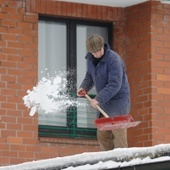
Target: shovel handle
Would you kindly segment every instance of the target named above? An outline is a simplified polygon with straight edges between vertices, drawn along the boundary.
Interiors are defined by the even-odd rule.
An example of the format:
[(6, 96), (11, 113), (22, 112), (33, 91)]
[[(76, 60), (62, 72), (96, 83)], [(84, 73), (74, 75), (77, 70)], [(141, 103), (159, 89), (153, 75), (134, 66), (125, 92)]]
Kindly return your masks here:
[[(103, 114), (104, 117), (110, 117), (105, 113), (107, 112), (105, 112), (101, 109), (99, 105), (96, 106), (96, 107), (98, 110), (99, 111)], [(85, 94), (85, 96), (89, 101), (93, 100), (87, 95), (89, 94)]]

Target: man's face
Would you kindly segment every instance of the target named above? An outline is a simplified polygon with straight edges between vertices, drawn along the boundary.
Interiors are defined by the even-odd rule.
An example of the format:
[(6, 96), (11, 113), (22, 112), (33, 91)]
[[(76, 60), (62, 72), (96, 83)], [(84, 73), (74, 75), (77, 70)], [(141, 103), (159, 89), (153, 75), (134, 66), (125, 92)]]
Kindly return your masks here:
[(95, 58), (99, 58), (103, 56), (104, 52), (104, 48), (102, 47), (100, 51), (93, 53), (92, 54)]

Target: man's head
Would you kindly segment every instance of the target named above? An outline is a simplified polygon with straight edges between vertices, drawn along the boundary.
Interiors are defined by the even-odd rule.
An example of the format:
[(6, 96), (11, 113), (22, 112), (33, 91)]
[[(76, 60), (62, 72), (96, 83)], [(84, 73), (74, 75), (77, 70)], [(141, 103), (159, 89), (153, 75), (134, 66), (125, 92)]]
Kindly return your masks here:
[(86, 44), (88, 52), (92, 53), (96, 53), (100, 51), (101, 51), (101, 50), (104, 45), (104, 41), (102, 37), (98, 34), (93, 34), (92, 36), (88, 37), (87, 42), (86, 40)]

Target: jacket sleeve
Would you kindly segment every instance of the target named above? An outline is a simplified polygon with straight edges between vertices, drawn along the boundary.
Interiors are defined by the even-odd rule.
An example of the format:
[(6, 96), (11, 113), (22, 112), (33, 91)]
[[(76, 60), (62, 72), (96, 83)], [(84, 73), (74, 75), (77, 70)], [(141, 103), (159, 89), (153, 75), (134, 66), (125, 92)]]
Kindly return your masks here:
[(103, 104), (107, 102), (114, 96), (115, 96), (120, 89), (122, 85), (123, 70), (123, 66), (122, 63), (121, 58), (117, 57), (113, 59), (115, 60), (113, 61), (108, 63), (108, 82), (106, 86), (100, 91), (96, 97), (96, 99), (99, 103)]

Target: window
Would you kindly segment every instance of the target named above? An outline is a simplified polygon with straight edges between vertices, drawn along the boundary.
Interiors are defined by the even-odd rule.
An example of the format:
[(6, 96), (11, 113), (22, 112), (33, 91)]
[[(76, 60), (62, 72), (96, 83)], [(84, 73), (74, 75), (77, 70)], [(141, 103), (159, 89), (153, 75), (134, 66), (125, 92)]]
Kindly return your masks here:
[[(102, 35), (107, 42), (111, 43), (112, 27), (112, 23), (101, 23), (73, 20), (69, 20), (54, 18), (40, 17), (38, 25), (38, 40), (39, 44), (38, 47), (38, 74), (39, 80), (43, 77), (51, 76), (55, 76), (58, 71), (67, 71), (70, 69), (75, 71), (74, 74), (67, 77), (68, 81), (72, 81), (72, 88), (71, 93), (76, 99), (76, 92), (85, 74), (86, 67), (85, 60), (85, 56), (87, 52), (85, 43), (87, 37), (94, 33), (98, 33)], [(38, 118), (39, 124), (39, 136), (62, 137), (75, 137), (92, 138), (96, 138), (96, 128), (93, 122), (95, 118), (96, 114), (96, 110), (89, 106), (87, 99), (83, 98), (77, 98), (77, 101), (87, 103), (87, 107), (71, 107), (62, 112), (51, 113), (46, 114), (40, 111)], [(91, 95), (95, 96), (95, 91), (93, 88), (90, 92)]]

